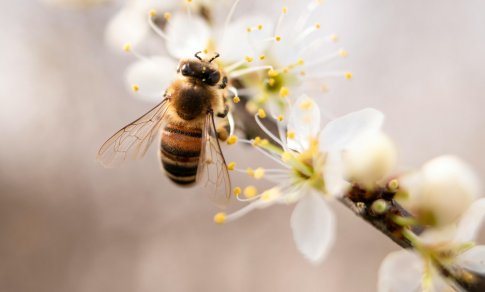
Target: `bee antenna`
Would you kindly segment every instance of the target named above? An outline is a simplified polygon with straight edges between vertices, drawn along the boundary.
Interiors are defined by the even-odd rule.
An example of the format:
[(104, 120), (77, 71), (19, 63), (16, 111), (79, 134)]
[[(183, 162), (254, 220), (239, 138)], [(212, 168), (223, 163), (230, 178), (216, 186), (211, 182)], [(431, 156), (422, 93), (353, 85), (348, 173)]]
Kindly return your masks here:
[(210, 59), (209, 62), (210, 63), (214, 60), (218, 58), (220, 55), (219, 53), (215, 53), (215, 56)]
[(199, 52), (196, 52), (194, 56), (201, 61), (202, 61), (201, 57), (198, 55), (202, 52), (201, 51), (197, 51)]

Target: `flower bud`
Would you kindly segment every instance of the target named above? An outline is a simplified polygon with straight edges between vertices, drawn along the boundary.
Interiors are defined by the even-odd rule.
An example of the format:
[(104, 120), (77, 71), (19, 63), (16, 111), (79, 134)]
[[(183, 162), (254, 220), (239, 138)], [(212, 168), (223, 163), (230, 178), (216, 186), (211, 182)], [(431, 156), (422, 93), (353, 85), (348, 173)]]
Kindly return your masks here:
[(458, 158), (453, 156), (440, 156), (426, 163), (419, 171), (405, 176), (400, 179), (400, 183), (403, 191), (407, 192), (407, 196), (400, 203), (412, 213), (420, 223), (436, 227), (441, 227), (455, 222), (468, 208), (473, 201), (479, 196), (480, 188), (478, 180), (475, 174), (469, 166)]
[(375, 183), (389, 176), (391, 172), (394, 168), (396, 163), (396, 150), (393, 143), (385, 134), (379, 132), (372, 135), (367, 135), (354, 141), (345, 154), (344, 158), (347, 177), (364, 187), (371, 188), (375, 185)]

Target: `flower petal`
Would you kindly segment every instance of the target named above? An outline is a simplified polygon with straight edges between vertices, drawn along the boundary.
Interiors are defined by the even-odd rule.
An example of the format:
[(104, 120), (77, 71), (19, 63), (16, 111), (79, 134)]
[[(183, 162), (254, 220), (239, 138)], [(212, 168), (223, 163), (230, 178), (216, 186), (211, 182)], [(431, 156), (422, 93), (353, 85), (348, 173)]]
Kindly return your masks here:
[(410, 292), (421, 291), (421, 280), (423, 272), (423, 263), (419, 256), (414, 253), (404, 250), (396, 252), (390, 253), (383, 261), (379, 269), (378, 284), (378, 292)]
[(322, 261), (328, 253), (334, 242), (335, 236), (335, 220), (333, 212), (328, 206), (324, 199), (317, 193), (310, 190), (308, 194), (303, 197), (297, 204), (291, 216), (291, 225), (293, 232), (293, 236), (298, 249), (307, 259), (314, 263)]
[(305, 149), (307, 149), (309, 144), (309, 139), (312, 137), (316, 137), (320, 128), (320, 111), (316, 103), (310, 97), (303, 95), (298, 98), (292, 107), (288, 119), (288, 131), (294, 133), (295, 135), (294, 139), (288, 139), (287, 143), (289, 148), (301, 152)]
[(374, 108), (367, 108), (365, 109), (348, 114), (334, 120), (328, 123), (320, 135), (320, 148), (325, 151), (338, 150), (345, 149), (354, 140), (368, 134), (374, 134), (379, 131), (382, 126), (384, 119), (384, 114)]
[[(267, 38), (271, 35), (272, 29), (272, 24), (271, 20), (263, 16), (245, 16), (238, 19), (228, 25), (226, 31), (221, 30), (220, 33), (225, 35), (219, 35), (220, 40), (218, 49), (225, 62), (233, 62), (241, 60), (246, 56), (258, 57), (265, 48), (271, 44), (270, 42), (257, 41), (262, 39)], [(255, 30), (249, 33), (247, 31), (247, 27), (255, 27), (261, 25), (262, 30)]]
[(137, 62), (130, 65), (125, 72), (127, 85), (131, 87), (135, 84), (139, 86), (139, 92), (135, 95), (149, 101), (160, 101), (164, 92), (176, 76), (176, 64), (170, 59), (163, 57), (154, 57)]
[(482, 224), (485, 217), (485, 198), (474, 201), (471, 206), (467, 210), (460, 220), (458, 224), (457, 232), (455, 236), (455, 242), (461, 243), (471, 241), (473, 241), (476, 237)]
[(462, 267), (471, 271), (476, 272), (481, 274), (485, 274), (485, 245), (480, 245), (474, 247), (460, 255), (457, 260), (458, 260), (458, 264)]
[(203, 51), (208, 45), (210, 41), (211, 35), (210, 27), (208, 25), (202, 18), (195, 15), (188, 16), (188, 15), (181, 13), (175, 13), (172, 17), (171, 21), (167, 24), (166, 33), (169, 40), (167, 43), (167, 49), (171, 56), (179, 59), (193, 57), (197, 51)]

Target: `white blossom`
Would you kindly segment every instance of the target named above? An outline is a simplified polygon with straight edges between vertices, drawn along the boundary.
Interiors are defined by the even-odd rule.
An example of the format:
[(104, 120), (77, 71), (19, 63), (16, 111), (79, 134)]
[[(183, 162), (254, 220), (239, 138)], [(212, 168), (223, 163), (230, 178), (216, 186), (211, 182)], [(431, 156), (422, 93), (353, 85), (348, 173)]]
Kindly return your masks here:
[(260, 121), (261, 111), (256, 116), (256, 120), (265, 132), (279, 144), (280, 148), (263, 139), (257, 138), (249, 142), (257, 149), (281, 165), (284, 169), (261, 169), (251, 170), (250, 174), (257, 178), (265, 178), (278, 184), (277, 186), (258, 195), (252, 194), (250, 198), (241, 200), (251, 201), (247, 206), (231, 214), (218, 213), (215, 220), (220, 223), (231, 221), (237, 219), (253, 210), (267, 207), (273, 204), (286, 204), (297, 203), (290, 220), (295, 242), (300, 252), (309, 260), (316, 263), (324, 259), (333, 243), (335, 235), (335, 221), (333, 213), (326, 202), (336, 196), (340, 196), (348, 185), (345, 179), (341, 153), (350, 146), (355, 139), (374, 133), (380, 129), (383, 119), (383, 115), (375, 109), (366, 109), (349, 114), (329, 122), (324, 129), (320, 131), (320, 112), (314, 101), (306, 96), (301, 96), (290, 108), (290, 114), (288, 118), (288, 131), (284, 132), (280, 127), (280, 138), (276, 137), (265, 128)]

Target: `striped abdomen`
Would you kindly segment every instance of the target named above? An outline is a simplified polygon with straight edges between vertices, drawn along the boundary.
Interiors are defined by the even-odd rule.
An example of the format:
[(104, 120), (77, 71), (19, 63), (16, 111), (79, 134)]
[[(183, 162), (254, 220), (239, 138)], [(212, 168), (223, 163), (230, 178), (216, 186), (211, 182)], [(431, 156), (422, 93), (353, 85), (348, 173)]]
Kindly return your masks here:
[(202, 130), (197, 128), (190, 128), (168, 123), (164, 128), (162, 132), (161, 145), (161, 161), (168, 177), (177, 184), (185, 185), (194, 183), (196, 179), (197, 168), (201, 151), (202, 135)]

